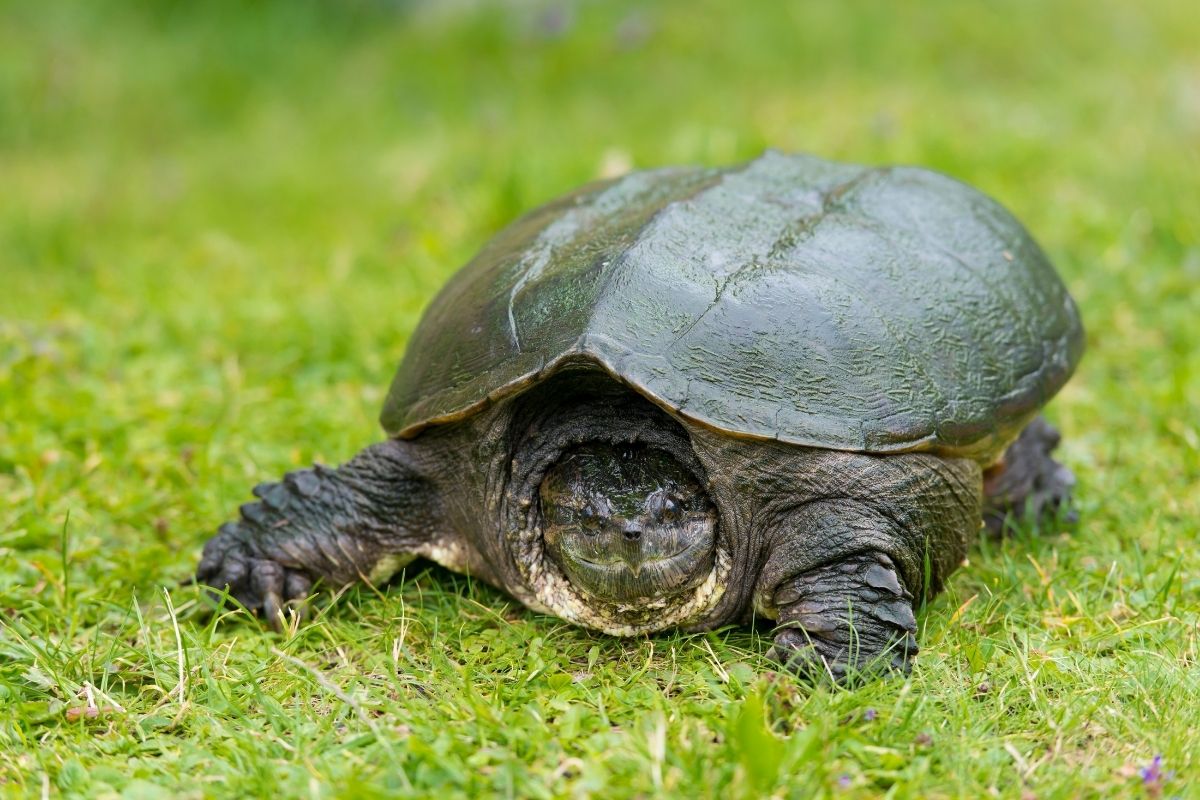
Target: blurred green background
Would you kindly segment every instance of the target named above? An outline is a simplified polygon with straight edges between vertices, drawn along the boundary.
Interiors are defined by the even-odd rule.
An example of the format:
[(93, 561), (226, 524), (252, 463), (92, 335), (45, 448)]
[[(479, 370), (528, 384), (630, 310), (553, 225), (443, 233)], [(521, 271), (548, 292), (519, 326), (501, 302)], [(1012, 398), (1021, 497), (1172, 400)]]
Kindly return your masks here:
[[(538, 795), (782, 795), (1047, 796), (1197, 791), (1194, 737), (1200, 644), (1200, 17), (1193, 2), (513, 2), (0, 0), (0, 792), (368, 795), (372, 792)], [(279, 638), (242, 623), (212, 629), (190, 616), (195, 594), (176, 586), (192, 569), (201, 543), (259, 481), (314, 460), (337, 463), (380, 434), (374, 418), (407, 337), (432, 294), (492, 233), (526, 209), (597, 177), (669, 163), (735, 163), (770, 147), (865, 163), (914, 162), (946, 172), (993, 194), (1028, 225), (1060, 269), (1084, 314), (1090, 348), (1080, 372), (1049, 410), (1065, 435), (1062, 455), (1079, 477), (1080, 526), (984, 543), (922, 620), (924, 650), (913, 678), (850, 692), (808, 691), (762, 677), (761, 636), (745, 632), (618, 642), (520, 611), (498, 594), (432, 569), (381, 596), (352, 591), (309, 626)], [(177, 640), (163, 585), (184, 617)], [(1161, 752), (1162, 776), (1138, 774)]]

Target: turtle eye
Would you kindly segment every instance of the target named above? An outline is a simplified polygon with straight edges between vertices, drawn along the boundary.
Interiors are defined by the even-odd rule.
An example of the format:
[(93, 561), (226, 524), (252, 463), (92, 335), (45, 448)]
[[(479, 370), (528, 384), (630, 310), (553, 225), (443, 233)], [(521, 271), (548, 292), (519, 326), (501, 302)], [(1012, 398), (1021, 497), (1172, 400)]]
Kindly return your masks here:
[(663, 497), (660, 504), (659, 511), (659, 517), (664, 521), (669, 522), (673, 522), (680, 516), (682, 509), (678, 502), (674, 499), (670, 497)]
[(595, 533), (601, 528), (601, 518), (596, 508), (590, 502), (582, 507), (578, 517), (581, 528), (587, 533)]

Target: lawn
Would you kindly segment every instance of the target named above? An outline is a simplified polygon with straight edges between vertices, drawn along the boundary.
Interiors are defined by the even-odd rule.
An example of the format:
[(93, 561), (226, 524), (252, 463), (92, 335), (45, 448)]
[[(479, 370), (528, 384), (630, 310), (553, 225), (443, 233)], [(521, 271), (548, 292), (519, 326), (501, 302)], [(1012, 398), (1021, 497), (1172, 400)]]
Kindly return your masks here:
[[(1200, 196), (1200, 18), (1191, 2), (835, 3), (526, 3), (375, 0), (181, 3), (0, 1), (0, 795), (107, 797), (601, 796), (1200, 797)], [(728, 164), (769, 147), (867, 163), (916, 162), (967, 180), (1001, 200), (1031, 228), (1060, 270), (1085, 316), (1089, 350), (1077, 375), (1047, 411), (1065, 435), (1061, 455), (1078, 476), (1078, 522), (979, 543), (947, 591), (920, 613), (922, 653), (911, 676), (848, 690), (812, 689), (770, 671), (766, 629), (619, 640), (573, 628), (436, 567), (411, 566), (405, 580), (324, 599), (313, 619), (277, 635), (246, 619), (206, 620), (188, 578), (204, 540), (247, 499), (250, 485), (312, 462), (337, 463), (380, 435), (376, 419), (392, 369), (430, 296), (489, 236), (524, 210), (605, 173), (672, 163)]]

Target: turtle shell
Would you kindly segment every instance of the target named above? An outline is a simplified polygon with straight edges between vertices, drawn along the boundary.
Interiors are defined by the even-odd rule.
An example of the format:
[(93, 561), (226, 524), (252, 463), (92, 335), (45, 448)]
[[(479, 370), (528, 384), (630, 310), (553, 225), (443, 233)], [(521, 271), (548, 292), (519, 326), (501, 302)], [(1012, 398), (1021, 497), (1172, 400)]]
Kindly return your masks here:
[(431, 426), (463, 418), (568, 366), (587, 361), (677, 415), (728, 434), (831, 449), (880, 453), (924, 450), (991, 461), (1068, 379), (1083, 352), (1083, 331), (1076, 307), (1044, 254), (1018, 221), (988, 196), (941, 174), (913, 167), (871, 168), (770, 151), (752, 162), (724, 169), (672, 168), (639, 172), (583, 189), (531, 212), (502, 231), (444, 287), (425, 312), (390, 389), (381, 420), (389, 435), (408, 438)]

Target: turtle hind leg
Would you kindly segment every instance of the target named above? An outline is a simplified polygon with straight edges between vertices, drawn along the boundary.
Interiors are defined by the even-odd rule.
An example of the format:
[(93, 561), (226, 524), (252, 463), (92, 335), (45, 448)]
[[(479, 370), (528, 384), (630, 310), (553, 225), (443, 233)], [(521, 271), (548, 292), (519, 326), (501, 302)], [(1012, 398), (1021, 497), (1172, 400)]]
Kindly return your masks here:
[(1005, 452), (1001, 462), (984, 473), (984, 522), (990, 533), (1000, 534), (1014, 521), (1050, 519), (1065, 511), (1064, 519), (1069, 522), (1076, 521), (1076, 514), (1070, 507), (1075, 478), (1070, 470), (1050, 456), (1061, 440), (1059, 432), (1042, 417), (1037, 417), (1027, 425), (1018, 438)]

